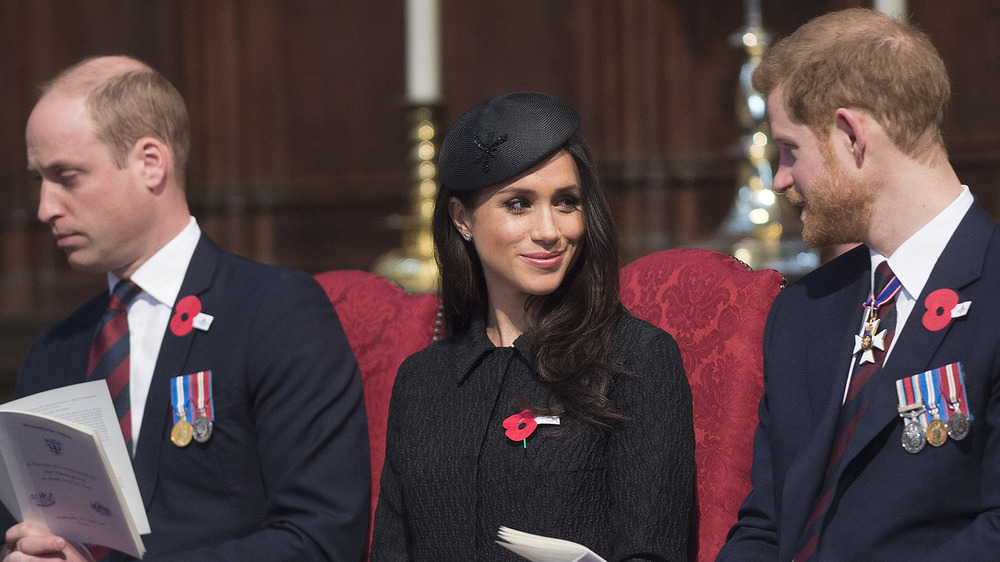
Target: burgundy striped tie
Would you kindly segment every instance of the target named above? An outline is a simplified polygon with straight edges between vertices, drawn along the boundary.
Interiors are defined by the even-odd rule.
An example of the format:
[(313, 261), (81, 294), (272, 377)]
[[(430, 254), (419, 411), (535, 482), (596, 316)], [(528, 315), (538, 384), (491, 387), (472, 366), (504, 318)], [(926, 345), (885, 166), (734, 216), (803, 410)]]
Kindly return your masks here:
[(130, 369), (129, 356), (130, 352), (127, 313), (128, 305), (142, 290), (130, 280), (123, 279), (118, 282), (113, 289), (107, 309), (103, 316), (90, 352), (87, 369), (87, 380), (106, 379), (127, 449), (131, 454), (132, 446), (129, 385), (130, 379)]
[[(877, 308), (877, 316), (879, 320), (878, 333), (885, 329), (885, 337), (883, 349), (873, 348), (873, 362), (863, 363), (860, 353), (855, 363), (846, 397), (840, 411), (836, 433), (837, 437), (833, 444), (828, 461), (822, 489), (807, 523), (802, 538), (804, 544), (794, 562), (803, 562), (810, 559), (816, 552), (825, 514), (829, 506), (842, 468), (840, 462), (866, 405), (867, 399), (860, 391), (882, 364), (893, 339), (896, 321), (895, 291), (890, 298)], [(895, 277), (886, 260), (875, 269), (873, 291), (873, 301), (882, 293)]]

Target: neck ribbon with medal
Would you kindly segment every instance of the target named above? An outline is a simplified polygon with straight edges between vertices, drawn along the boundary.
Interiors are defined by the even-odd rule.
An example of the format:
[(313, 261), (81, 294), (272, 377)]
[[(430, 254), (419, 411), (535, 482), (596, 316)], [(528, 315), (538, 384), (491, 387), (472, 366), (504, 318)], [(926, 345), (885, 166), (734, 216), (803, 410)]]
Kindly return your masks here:
[(874, 363), (874, 349), (885, 351), (886, 330), (878, 331), (880, 320), (878, 316), (878, 308), (887, 302), (895, 298), (902, 286), (900, 281), (894, 276), (877, 297), (865, 302), (863, 306), (868, 310), (868, 316), (864, 325), (863, 336), (855, 335), (855, 346), (852, 354), (861, 353), (858, 364)]
[(905, 421), (901, 444), (908, 453), (917, 454), (928, 444), (937, 447), (943, 446), (949, 437), (957, 441), (966, 438), (970, 431), (972, 418), (966, 397), (963, 371), (961, 361), (923, 372), (896, 381), (899, 414)]

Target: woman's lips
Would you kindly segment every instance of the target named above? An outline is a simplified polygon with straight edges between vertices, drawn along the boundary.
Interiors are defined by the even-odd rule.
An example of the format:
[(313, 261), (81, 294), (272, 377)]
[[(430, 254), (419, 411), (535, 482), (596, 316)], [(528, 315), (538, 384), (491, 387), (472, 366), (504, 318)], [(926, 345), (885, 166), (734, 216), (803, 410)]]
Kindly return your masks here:
[(539, 253), (522, 254), (521, 257), (530, 264), (542, 268), (549, 268), (557, 266), (562, 260), (564, 253), (562, 252), (537, 252)]

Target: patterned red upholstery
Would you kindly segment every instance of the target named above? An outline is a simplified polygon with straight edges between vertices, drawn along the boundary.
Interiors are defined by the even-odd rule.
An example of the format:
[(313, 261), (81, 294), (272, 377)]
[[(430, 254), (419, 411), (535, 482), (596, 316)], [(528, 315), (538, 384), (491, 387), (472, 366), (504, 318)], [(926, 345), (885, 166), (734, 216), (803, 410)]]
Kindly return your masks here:
[(735, 522), (738, 508), (749, 491), (753, 433), (757, 424), (757, 406), (762, 393), (762, 338), (767, 312), (782, 283), (782, 275), (774, 270), (750, 271), (742, 263), (721, 253), (697, 249), (678, 249), (654, 253), (627, 265), (621, 272), (621, 300), (634, 314), (668, 331), (678, 342), (693, 395), (696, 448), (696, 502), (692, 513), (690, 543), (690, 560), (713, 561), (722, 547), (728, 530)]
[(399, 366), (406, 357), (430, 344), (434, 334), (438, 303), (437, 297), (431, 294), (409, 295), (393, 282), (367, 272), (350, 270), (324, 272), (315, 276), (328, 295), (339, 317), (359, 365), (365, 397), (371, 453), (372, 489), (372, 517), (377, 500), (380, 476), (385, 455), (385, 441), (389, 403), (393, 382)]
[[(679, 344), (693, 393), (696, 440), (697, 483), (696, 504), (692, 511), (691, 560), (714, 560), (729, 528), (735, 522), (737, 509), (750, 488), (749, 473), (757, 403), (762, 393), (762, 337), (767, 311), (781, 284), (781, 275), (773, 270), (751, 272), (733, 258), (709, 250), (683, 249), (658, 252), (631, 263), (621, 271), (621, 299), (634, 314), (670, 332)], [(372, 509), (377, 502), (379, 477), (384, 460), (386, 423), (391, 389), (398, 366), (406, 356), (430, 344), (434, 331), (438, 301), (434, 295), (408, 295), (394, 283), (364, 271), (331, 271), (317, 275), (339, 315), (361, 371), (369, 423), (372, 470)]]

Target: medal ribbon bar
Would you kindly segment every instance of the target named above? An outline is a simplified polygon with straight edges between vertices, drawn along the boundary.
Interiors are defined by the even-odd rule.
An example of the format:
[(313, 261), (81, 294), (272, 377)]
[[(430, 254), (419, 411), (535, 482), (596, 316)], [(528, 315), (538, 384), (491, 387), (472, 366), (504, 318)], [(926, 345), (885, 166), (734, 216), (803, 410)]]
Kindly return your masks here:
[(919, 381), (921, 393), (923, 396), (926, 407), (925, 419), (929, 422), (935, 418), (942, 418), (943, 403), (941, 397), (938, 374), (936, 368), (914, 376)]
[(910, 376), (896, 381), (899, 415), (904, 418), (904, 427), (901, 438), (903, 449), (912, 454), (918, 453), (923, 449), (927, 442), (924, 428), (919, 420), (919, 418), (925, 410), (922, 400), (918, 399), (919, 386), (914, 386), (914, 382)]
[(210, 419), (214, 419), (214, 406), (212, 394), (212, 374), (211, 370), (206, 370), (187, 376), (192, 401), (196, 406), (196, 413)]
[(943, 403), (940, 391), (940, 380), (937, 369), (931, 369), (918, 376), (922, 392), (925, 397), (927, 408), (927, 417), (926, 436), (929, 444), (936, 447), (944, 445), (948, 438), (947, 427), (941, 416), (943, 410), (948, 410)]
[[(939, 373), (942, 386), (942, 394), (948, 397), (948, 404), (953, 404), (957, 407), (957, 411), (963, 413), (969, 421), (973, 419), (967, 400), (964, 378), (964, 370), (960, 361), (936, 369)], [(949, 408), (949, 416), (951, 413), (951, 408)]]
[(186, 420), (191, 424), (194, 420), (194, 409), (192, 406), (189, 387), (186, 383), (185, 377), (175, 377), (171, 386), (171, 393), (173, 416), (173, 421), (176, 425), (182, 418)]
[(972, 416), (968, 406), (964, 381), (964, 373), (960, 361), (937, 369), (938, 374), (941, 382), (942, 394), (947, 396), (948, 403), (945, 409), (948, 414), (947, 432), (950, 437), (956, 440), (961, 440), (968, 436), (971, 429), (970, 421)]
[(926, 428), (928, 422), (927, 415), (928, 408), (924, 400), (923, 393), (920, 385), (921, 375), (913, 375), (905, 379), (904, 386), (908, 392), (907, 397), (912, 397), (913, 402), (921, 406), (917, 419), (922, 427)]
[(896, 296), (902, 286), (898, 278), (894, 276), (877, 297), (863, 303), (866, 308), (877, 310), (879, 306), (890, 300)]

